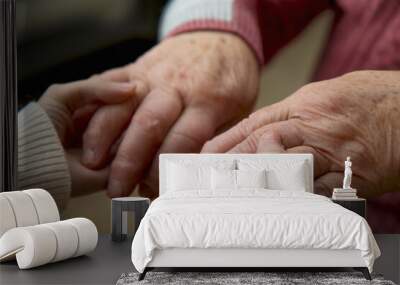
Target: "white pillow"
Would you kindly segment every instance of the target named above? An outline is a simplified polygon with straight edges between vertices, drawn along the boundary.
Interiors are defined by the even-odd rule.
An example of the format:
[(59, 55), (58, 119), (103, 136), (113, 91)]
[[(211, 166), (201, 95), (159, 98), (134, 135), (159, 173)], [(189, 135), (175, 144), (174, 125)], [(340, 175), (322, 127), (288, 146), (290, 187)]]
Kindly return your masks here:
[(267, 188), (267, 177), (266, 175), (267, 173), (265, 169), (261, 170), (236, 170), (236, 174), (237, 188)]
[(166, 180), (166, 185), (167, 191), (202, 190), (211, 190), (211, 168), (222, 169), (235, 169), (236, 164), (236, 160), (196, 160), (185, 159), (181, 160), (168, 161), (166, 165), (166, 171), (167, 175)]
[(170, 191), (181, 191), (197, 189), (210, 189), (210, 174), (209, 176), (210, 168), (206, 167), (186, 166), (182, 165), (173, 163), (169, 163), (168, 166), (167, 189)]
[(212, 190), (218, 190), (222, 189), (227, 190), (237, 190), (241, 188), (266, 188), (267, 184), (266, 175), (266, 170), (237, 170), (215, 169), (213, 168), (211, 171)]
[(301, 160), (263, 160), (259, 159), (253, 160), (244, 160), (240, 159), (238, 162), (238, 170), (261, 170), (265, 169), (267, 172), (267, 188), (277, 190), (302, 191), (307, 191), (309, 188), (309, 182), (308, 176), (309, 170), (305, 161)]
[(222, 169), (218, 169), (212, 168), (211, 171), (211, 178), (212, 184), (211, 188), (214, 190), (222, 189), (231, 190), (235, 190), (236, 188), (236, 170)]

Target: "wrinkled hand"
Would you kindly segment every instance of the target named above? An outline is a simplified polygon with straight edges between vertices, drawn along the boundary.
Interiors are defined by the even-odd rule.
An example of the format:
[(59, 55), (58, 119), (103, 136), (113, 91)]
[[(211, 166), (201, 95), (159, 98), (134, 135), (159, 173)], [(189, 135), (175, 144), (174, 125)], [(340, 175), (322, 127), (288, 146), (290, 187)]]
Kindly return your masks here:
[(103, 167), (108, 161), (110, 150), (115, 145), (118, 150), (112, 162), (107, 194), (112, 197), (129, 195), (141, 180), (140, 194), (146, 196), (155, 198), (158, 194), (158, 154), (172, 152), (199, 152), (205, 141), (210, 139), (218, 132), (242, 118), (250, 112), (256, 97), (258, 88), (259, 68), (255, 57), (250, 49), (239, 37), (230, 34), (214, 32), (197, 32), (177, 36), (164, 40), (134, 63), (99, 75), (100, 79), (135, 83), (136, 89), (136, 99), (122, 105), (105, 107), (98, 111), (91, 120), (83, 138), (84, 154), (82, 160), (85, 165), (94, 169)]
[(102, 106), (114, 104), (121, 104), (130, 100), (134, 92), (135, 87), (130, 83), (121, 83), (102, 81), (95, 78), (63, 84), (58, 84), (50, 86), (40, 99), (38, 103), (42, 107), (49, 117), (65, 150), (71, 177), (72, 195), (80, 195), (85, 194), (99, 190), (105, 189), (109, 172), (107, 168), (95, 171), (87, 168), (80, 162), (81, 146), (81, 140), (82, 134), (89, 120), (98, 108)]
[(351, 73), (335, 79), (313, 83), (305, 86), (286, 99), (278, 103), (264, 108), (254, 113), (231, 129), (208, 142), (203, 148), (202, 152), (234, 152), (249, 153), (262, 152), (312, 153), (314, 157), (315, 193), (330, 195), (333, 187), (341, 187), (343, 179), (343, 162), (347, 156), (351, 156), (353, 163), (353, 177), (352, 186), (358, 189), (361, 196), (368, 197), (380, 195), (386, 192), (398, 191), (400, 185), (400, 72), (381, 71), (363, 71)]

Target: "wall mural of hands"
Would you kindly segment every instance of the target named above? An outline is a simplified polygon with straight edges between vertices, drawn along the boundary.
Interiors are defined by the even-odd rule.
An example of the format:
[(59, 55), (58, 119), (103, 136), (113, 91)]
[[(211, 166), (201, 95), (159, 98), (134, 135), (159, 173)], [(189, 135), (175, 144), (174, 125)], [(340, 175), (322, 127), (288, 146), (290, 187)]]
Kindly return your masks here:
[(63, 84), (57, 84), (50, 86), (40, 99), (38, 103), (46, 112), (54, 126), (61, 143), (64, 148), (68, 163), (71, 177), (72, 194), (73, 196), (86, 194), (105, 189), (108, 179), (109, 167), (97, 170), (92, 170), (84, 166), (80, 161), (80, 157), (82, 153), (82, 135), (86, 128), (88, 123), (97, 110), (112, 105), (117, 106), (131, 101), (135, 92), (135, 85), (131, 83), (109, 82), (94, 77), (89, 79)]
[(360, 196), (369, 198), (379, 196), (388, 192), (398, 191), (400, 187), (400, 144), (400, 71), (357, 71), (334, 79), (308, 84), (281, 102), (258, 110), (229, 130), (206, 143), (201, 152), (223, 152), (246, 153), (267, 152), (290, 153), (313, 153), (314, 159), (315, 193), (330, 196), (333, 188), (341, 185), (343, 178), (343, 162), (347, 156), (351, 156), (353, 163), (353, 187), (357, 188)]
[(109, 197), (127, 196), (133, 191), (136, 185), (140, 183), (140, 195), (152, 198), (158, 197), (158, 154), (176, 152), (199, 152), (206, 141), (248, 115), (252, 108), (256, 98), (259, 84), (259, 67), (255, 56), (249, 47), (238, 37), (232, 34), (213, 32), (196, 32), (183, 34), (165, 40), (133, 63), (123, 67), (108, 71), (94, 77), (104, 82), (131, 82), (136, 88), (132, 99), (117, 105), (103, 106), (92, 116), (83, 136), (83, 154), (82, 161), (85, 166), (92, 169), (100, 169), (110, 164), (110, 174), (107, 190)]

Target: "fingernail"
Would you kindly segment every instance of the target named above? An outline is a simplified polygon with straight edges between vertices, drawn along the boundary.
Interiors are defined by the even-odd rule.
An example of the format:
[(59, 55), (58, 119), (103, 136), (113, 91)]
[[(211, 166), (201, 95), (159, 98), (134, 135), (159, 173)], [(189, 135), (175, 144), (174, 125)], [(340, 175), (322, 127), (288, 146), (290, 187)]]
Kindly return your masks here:
[(122, 195), (123, 191), (123, 187), (122, 183), (118, 180), (110, 179), (108, 186), (108, 194), (111, 198), (115, 197), (119, 197)]
[(118, 86), (122, 91), (126, 92), (130, 92), (135, 90), (136, 86), (136, 84), (132, 82), (121, 82), (117, 84), (119, 85)]
[(83, 155), (83, 163), (86, 165), (91, 166), (95, 165), (96, 161), (97, 161), (97, 157), (96, 153), (93, 149), (89, 148), (87, 149), (85, 149)]

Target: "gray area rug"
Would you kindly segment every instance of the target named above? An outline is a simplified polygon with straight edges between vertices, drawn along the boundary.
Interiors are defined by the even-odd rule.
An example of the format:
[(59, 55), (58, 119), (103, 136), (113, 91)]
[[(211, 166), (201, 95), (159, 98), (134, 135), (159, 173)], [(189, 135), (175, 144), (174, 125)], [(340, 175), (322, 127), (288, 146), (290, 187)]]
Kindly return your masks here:
[(391, 281), (384, 280), (382, 276), (378, 275), (372, 275), (373, 281), (366, 280), (361, 273), (357, 272), (148, 272), (144, 280), (138, 281), (138, 273), (134, 273), (122, 274), (116, 285), (129, 285), (138, 284), (142, 285), (149, 284), (155, 284), (159, 285), (168, 284), (174, 285), (193, 284), (211, 284), (216, 285), (220, 284), (224, 285), (247, 284), (287, 285), (308, 284), (326, 284), (330, 285), (343, 284), (368, 284), (391, 285), (396, 285)]

